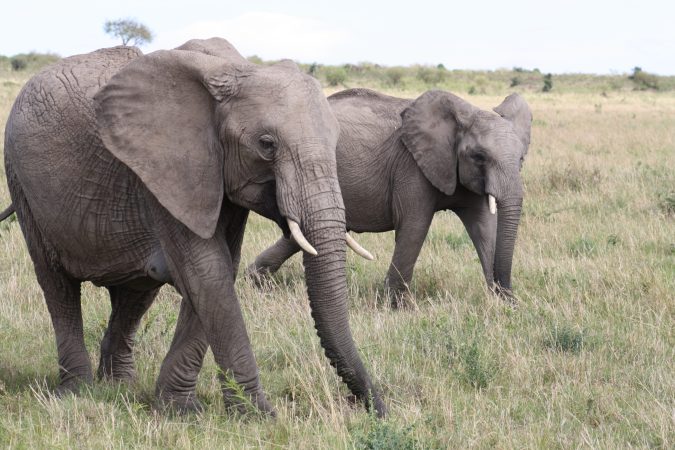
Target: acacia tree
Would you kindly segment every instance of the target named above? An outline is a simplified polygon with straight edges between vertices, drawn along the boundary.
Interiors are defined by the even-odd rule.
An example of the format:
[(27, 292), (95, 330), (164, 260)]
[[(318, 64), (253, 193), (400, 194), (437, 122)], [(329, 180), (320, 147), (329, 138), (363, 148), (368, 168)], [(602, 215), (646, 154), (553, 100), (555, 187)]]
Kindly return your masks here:
[(121, 38), (122, 42), (125, 46), (131, 42), (134, 45), (140, 46), (152, 42), (153, 35), (147, 26), (132, 19), (120, 19), (116, 20), (109, 20), (104, 23), (104, 32), (116, 38)]

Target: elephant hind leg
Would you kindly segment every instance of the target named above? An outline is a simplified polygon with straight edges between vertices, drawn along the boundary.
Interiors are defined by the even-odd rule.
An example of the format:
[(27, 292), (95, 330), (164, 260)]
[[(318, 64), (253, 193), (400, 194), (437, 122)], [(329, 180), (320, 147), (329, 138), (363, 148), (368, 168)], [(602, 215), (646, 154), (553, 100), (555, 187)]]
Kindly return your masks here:
[(107, 288), (110, 295), (112, 308), (108, 326), (101, 343), (101, 352), (99, 366), (97, 372), (97, 377), (119, 381), (132, 381), (136, 375), (133, 356), (134, 338), (142, 317), (153, 302), (160, 288), (143, 291), (139, 291), (123, 286), (112, 286)]
[(253, 263), (249, 265), (246, 271), (246, 276), (258, 283), (267, 276), (274, 273), (280, 268), (283, 263), (300, 250), (299, 246), (292, 237), (286, 238), (282, 236), (277, 242), (258, 255)]
[(76, 393), (82, 383), (89, 384), (93, 381), (92, 370), (84, 339), (80, 292), (81, 282), (70, 277), (60, 266), (56, 254), (46, 242), (35, 220), (16, 180), (8, 169), (8, 177), (12, 199), (33, 264), (38, 282), (43, 291), (54, 329), (58, 354), (60, 384), (56, 391), (57, 396), (71, 392)]

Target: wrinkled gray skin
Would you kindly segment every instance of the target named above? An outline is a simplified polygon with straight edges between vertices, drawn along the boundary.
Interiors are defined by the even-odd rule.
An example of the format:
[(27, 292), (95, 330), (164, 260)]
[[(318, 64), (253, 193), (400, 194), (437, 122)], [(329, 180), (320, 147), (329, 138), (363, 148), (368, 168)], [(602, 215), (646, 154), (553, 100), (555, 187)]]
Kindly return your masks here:
[[(163, 284), (172, 284), (183, 297), (175, 336), (156, 383), (159, 403), (185, 410), (200, 408), (194, 397), (197, 376), (209, 344), (221, 370), (235, 379), (261, 411), (274, 412), (263, 392), (233, 284), (249, 208), (285, 226), (285, 217), (295, 220), (320, 256), (305, 256), (306, 278), (312, 314), (325, 353), (354, 394), (368, 404), (371, 395), (378, 415), (386, 411), (354, 346), (348, 322), (345, 270), (344, 209), (336, 173), (335, 150), (339, 127), (317, 82), (288, 61), (264, 68), (248, 63), (226, 40), (190, 41), (178, 49), (142, 55), (136, 48), (117, 47), (64, 59), (33, 77), (18, 96), (6, 126), (5, 161), (11, 197), (52, 319), (57, 341), (60, 375), (59, 393), (76, 391), (81, 383), (91, 383), (93, 375), (83, 338), (80, 285), (86, 279), (109, 290), (113, 309), (102, 344), (98, 376), (123, 381), (134, 377), (133, 340), (140, 320)], [(231, 391), (224, 390), (225, 401), (236, 403)]]
[[(459, 216), (476, 248), (488, 286), (508, 299), (512, 299), (511, 282), (512, 258), (523, 198), (520, 169), (530, 141), (531, 112), (525, 101), (517, 94), (510, 95), (492, 112), (480, 110), (453, 94), (441, 91), (428, 91), (413, 101), (390, 97), (367, 89), (351, 89), (334, 94), (327, 99), (342, 128), (337, 147), (338, 176), (346, 209), (347, 229), (357, 232), (380, 232), (395, 230), (396, 242), (393, 258), (385, 281), (393, 306), (398, 306), (412, 278), (413, 269), (435, 212), (450, 209)], [(246, 272), (258, 277), (274, 272), (299, 248), (292, 238), (283, 238), (259, 255)], [(490, 214), (487, 193), (496, 197), (498, 213)]]

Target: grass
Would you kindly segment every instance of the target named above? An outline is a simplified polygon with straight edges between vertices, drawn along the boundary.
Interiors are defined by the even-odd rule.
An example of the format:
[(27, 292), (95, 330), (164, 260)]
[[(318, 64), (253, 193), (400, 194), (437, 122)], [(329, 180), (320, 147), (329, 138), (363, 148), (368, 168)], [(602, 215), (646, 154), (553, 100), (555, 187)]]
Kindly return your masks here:
[[(675, 444), (675, 332), (675, 229), (673, 199), (675, 183), (675, 93), (603, 88), (613, 77), (579, 77), (568, 86), (556, 74), (549, 94), (527, 86), (529, 73), (518, 72), (520, 85), (509, 88), (513, 74), (480, 73), (485, 94), (465, 95), (476, 79), (444, 79), (448, 86), (464, 86), (456, 92), (485, 109), (497, 105), (512, 89), (523, 92), (534, 113), (532, 144), (523, 169), (526, 197), (514, 262), (513, 279), (520, 306), (513, 308), (488, 294), (483, 285), (480, 264), (459, 220), (449, 213), (438, 213), (419, 259), (411, 288), (417, 308), (392, 312), (383, 298), (383, 281), (394, 245), (392, 233), (360, 235), (358, 240), (379, 258), (373, 263), (347, 255), (352, 329), (363, 358), (390, 407), (390, 417), (380, 422), (352, 403), (319, 347), (309, 313), (300, 258), (296, 255), (262, 292), (239, 276), (237, 288), (266, 392), (280, 414), (276, 420), (231, 413), (220, 399), (217, 367), (210, 356), (200, 376), (197, 394), (207, 409), (200, 416), (176, 417), (152, 411), (154, 383), (171, 340), (179, 306), (179, 295), (166, 287), (144, 319), (137, 337), (138, 382), (131, 386), (97, 383), (82, 395), (58, 400), (48, 394), (57, 382), (56, 354), (51, 324), (17, 222), (2, 225), (0, 234), (0, 447), (309, 448), (622, 448), (629, 447), (672, 448)], [(105, 291), (88, 284), (83, 289), (85, 338), (94, 365), (110, 308)], [(275, 226), (253, 214), (244, 241), (242, 269), (279, 236)], [(12, 71), (0, 76), (0, 125), (5, 123), (12, 102), (29, 74)], [(391, 75), (383, 88), (393, 95), (416, 96), (422, 91), (404, 70)], [(5, 187), (0, 190), (0, 205), (10, 202)]]

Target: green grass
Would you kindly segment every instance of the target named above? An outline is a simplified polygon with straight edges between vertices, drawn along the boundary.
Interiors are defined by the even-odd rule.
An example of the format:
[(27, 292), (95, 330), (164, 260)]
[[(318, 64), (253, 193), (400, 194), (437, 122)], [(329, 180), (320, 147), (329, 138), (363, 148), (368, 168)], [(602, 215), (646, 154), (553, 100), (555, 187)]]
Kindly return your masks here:
[[(382, 284), (394, 246), (392, 233), (359, 235), (359, 241), (378, 257), (372, 264), (348, 253), (351, 326), (362, 355), (390, 408), (389, 418), (379, 422), (353, 403), (321, 351), (310, 317), (299, 255), (292, 258), (262, 293), (240, 276), (237, 287), (265, 390), (280, 414), (276, 420), (233, 414), (221, 402), (217, 368), (210, 355), (200, 376), (197, 392), (206, 409), (200, 416), (176, 417), (152, 411), (154, 383), (174, 332), (180, 298), (166, 287), (142, 322), (137, 339), (138, 382), (128, 387), (98, 382), (80, 396), (58, 400), (49, 396), (58, 376), (52, 327), (17, 222), (0, 225), (0, 447), (31, 448), (111, 447), (198, 448), (577, 448), (672, 448), (675, 444), (675, 332), (675, 229), (673, 199), (675, 184), (675, 92), (632, 91), (630, 83), (609, 89), (624, 78), (577, 76), (566, 86), (564, 76), (553, 75), (553, 91), (541, 94), (533, 73), (517, 72), (522, 84), (511, 88), (512, 71), (479, 74), (455, 71), (443, 84), (483, 108), (495, 107), (512, 89), (523, 92), (534, 113), (532, 144), (523, 169), (526, 197), (514, 261), (513, 280), (519, 306), (512, 307), (486, 293), (477, 256), (458, 219), (448, 212), (437, 215), (418, 261), (412, 286), (414, 309), (392, 311), (384, 299)], [(98, 347), (110, 308), (105, 291), (87, 283), (83, 291), (85, 337), (94, 365), (98, 360)], [(277, 227), (253, 214), (244, 241), (242, 269), (278, 237)], [(10, 72), (0, 76), (0, 124), (4, 124), (13, 100), (29, 73)], [(400, 78), (394, 73), (387, 81), (362, 84), (413, 97), (426, 88), (410, 78), (417, 68), (404, 69)], [(466, 95), (469, 86), (483, 86), (486, 94)], [(0, 190), (0, 205), (10, 202), (6, 187)]]

